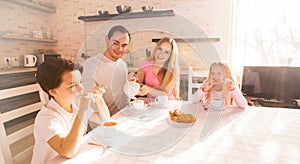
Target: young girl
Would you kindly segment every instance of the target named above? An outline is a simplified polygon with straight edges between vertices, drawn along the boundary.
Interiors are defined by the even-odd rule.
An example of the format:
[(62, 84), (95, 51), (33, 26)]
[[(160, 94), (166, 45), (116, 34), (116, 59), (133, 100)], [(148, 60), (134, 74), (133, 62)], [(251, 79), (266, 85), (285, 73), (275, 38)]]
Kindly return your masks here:
[(228, 64), (220, 62), (216, 62), (212, 64), (211, 64), (209, 72), (209, 77), (204, 81), (202, 85), (194, 95), (193, 94), (192, 100), (195, 104), (199, 102), (203, 105), (204, 109), (207, 109), (211, 104), (212, 99), (223, 99), (224, 97), (224, 102), (225, 106), (231, 105), (235, 105), (240, 108), (246, 108), (247, 104), (247, 102), (241, 92), (236, 85), (233, 78), (229, 67)]
[(137, 82), (145, 84), (140, 89), (140, 93), (137, 95), (141, 96), (148, 95), (148, 97), (155, 97), (161, 95), (167, 95), (171, 100), (180, 99), (179, 92), (179, 79), (178, 81), (179, 76), (178, 53), (178, 49), (175, 40), (170, 38), (164, 37), (159, 41), (154, 49), (152, 54), (149, 59), (144, 60), (141, 64), (141, 68), (137, 71)]
[[(94, 111), (89, 107), (90, 103), (93, 98), (92, 94), (83, 94), (83, 87), (81, 83), (81, 77), (82, 67), (64, 59), (57, 59), (44, 62), (38, 68), (36, 78), (42, 89), (50, 95), (51, 99), (45, 106), (43, 106), (36, 117), (34, 125), (34, 134), (35, 142), (33, 152), (32, 163), (44, 163), (58, 155), (68, 158), (71, 158), (75, 156), (79, 148), (82, 139), (85, 133), (87, 126), (88, 118)], [(95, 87), (94, 92), (101, 95), (103, 94), (103, 87)], [(97, 98), (102, 98), (102, 96), (97, 96)]]

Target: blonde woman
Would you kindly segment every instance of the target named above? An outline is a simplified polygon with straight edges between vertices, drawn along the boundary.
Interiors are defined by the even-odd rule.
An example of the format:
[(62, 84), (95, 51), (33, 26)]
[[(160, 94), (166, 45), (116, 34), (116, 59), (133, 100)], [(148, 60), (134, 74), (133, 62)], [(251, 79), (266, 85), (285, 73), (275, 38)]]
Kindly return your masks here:
[(144, 84), (141, 86), (139, 96), (143, 96), (147, 95), (148, 98), (155, 97), (162, 95), (167, 95), (170, 100), (176, 100), (180, 99), (179, 92), (179, 73), (178, 54), (178, 50), (177, 45), (174, 39), (165, 37), (158, 41), (153, 51), (153, 52), (149, 58), (141, 62), (140, 68), (137, 73), (137, 82)]
[(226, 63), (220, 62), (216, 62), (211, 64), (208, 77), (203, 83), (202, 85), (194, 95), (193, 94), (192, 101), (195, 103), (201, 102), (205, 110), (206, 109), (211, 105), (211, 100), (215, 98), (220, 98), (224, 97), (225, 101), (225, 106), (232, 105), (234, 105), (240, 108), (246, 108), (247, 104), (247, 102), (238, 87), (235, 83), (231, 72), (228, 64)]

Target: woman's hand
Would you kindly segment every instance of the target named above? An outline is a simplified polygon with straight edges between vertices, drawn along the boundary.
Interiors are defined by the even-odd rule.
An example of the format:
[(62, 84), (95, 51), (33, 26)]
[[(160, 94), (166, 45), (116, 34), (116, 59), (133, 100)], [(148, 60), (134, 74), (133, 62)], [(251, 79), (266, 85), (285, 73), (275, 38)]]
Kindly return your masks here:
[(150, 94), (150, 89), (152, 88), (146, 85), (142, 85), (140, 88), (139, 93), (136, 95), (140, 96), (144, 96), (148, 94), (149, 92)]
[(130, 72), (128, 76), (128, 80), (131, 81), (136, 81), (137, 80), (136, 73), (134, 72)]

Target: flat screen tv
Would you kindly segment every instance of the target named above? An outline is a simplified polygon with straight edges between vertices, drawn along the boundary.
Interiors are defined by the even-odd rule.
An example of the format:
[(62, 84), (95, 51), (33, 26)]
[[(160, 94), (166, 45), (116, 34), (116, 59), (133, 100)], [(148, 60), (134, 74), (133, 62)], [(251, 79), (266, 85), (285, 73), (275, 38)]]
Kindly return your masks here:
[(288, 101), (294, 99), (300, 99), (300, 67), (286, 67), (278, 66), (280, 67), (270, 66), (244, 66), (242, 84), (242, 89), (243, 93), (247, 95), (247, 96), (268, 99), (275, 99), (281, 101)]

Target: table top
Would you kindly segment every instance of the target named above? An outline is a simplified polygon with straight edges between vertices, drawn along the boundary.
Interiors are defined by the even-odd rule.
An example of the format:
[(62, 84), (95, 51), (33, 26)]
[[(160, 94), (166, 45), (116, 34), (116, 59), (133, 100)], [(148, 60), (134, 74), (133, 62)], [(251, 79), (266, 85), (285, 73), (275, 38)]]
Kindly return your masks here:
[[(209, 110), (203, 110), (202, 107), (187, 101), (169, 101), (165, 107), (161, 107), (154, 105), (150, 105), (146, 111), (140, 112), (132, 112), (128, 106), (112, 117), (118, 122), (116, 134), (111, 139), (104, 141), (102, 135), (103, 129), (100, 127), (96, 128), (86, 135), (84, 144), (83, 143), (77, 156), (71, 159), (66, 159), (58, 156), (50, 162), (57, 163), (63, 162), (70, 163), (76, 163), (80, 162), (91, 163), (120, 163), (124, 164), (129, 163), (198, 163), (202, 162), (207, 163), (296, 163), (300, 161), (300, 131), (299, 127), (300, 123), (300, 110), (280, 108), (252, 107), (248, 106), (245, 110), (229, 107), (223, 111)], [(178, 109), (196, 116), (197, 120), (195, 124), (185, 125), (175, 123), (169, 120), (168, 111), (174, 109)], [(102, 146), (90, 144), (92, 143), (100, 144)]]

